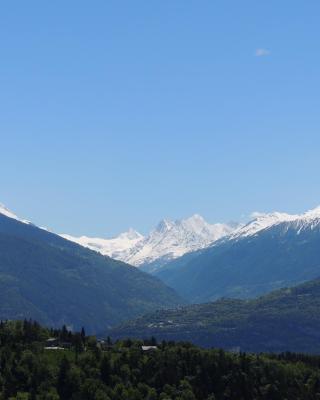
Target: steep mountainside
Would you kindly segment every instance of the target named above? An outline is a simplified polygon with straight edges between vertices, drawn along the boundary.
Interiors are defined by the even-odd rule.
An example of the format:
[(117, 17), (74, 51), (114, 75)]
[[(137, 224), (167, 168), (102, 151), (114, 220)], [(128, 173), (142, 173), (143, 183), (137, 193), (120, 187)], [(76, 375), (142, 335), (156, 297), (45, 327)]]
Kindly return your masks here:
[(111, 257), (141, 268), (147, 271), (154, 271), (171, 260), (179, 257), (189, 252), (204, 248), (226, 235), (234, 231), (240, 225), (236, 224), (208, 224), (200, 215), (195, 215), (189, 218), (175, 221), (167, 220), (161, 221), (156, 228), (148, 236), (144, 237), (132, 229), (113, 239), (89, 238), (85, 236), (77, 238), (65, 234), (60, 236)]
[(274, 352), (291, 351), (320, 353), (320, 280), (319, 279), (288, 289), (282, 289), (255, 300), (240, 300), (222, 299), (213, 303), (187, 306), (174, 310), (165, 310), (156, 312), (125, 323), (108, 333), (115, 338), (126, 337), (145, 338), (153, 336), (158, 339), (191, 341), (196, 344), (207, 347), (219, 347), (244, 351), (263, 352), (270, 351)]
[(205, 249), (200, 251), (187, 254), (169, 263), (154, 274), (159, 277), (191, 302), (202, 302), (211, 301), (221, 297), (250, 298), (278, 288), (294, 285), (320, 276), (320, 207), (301, 215), (291, 216), (291, 215), (275, 213), (261, 216)]
[(100, 331), (123, 320), (158, 308), (176, 305), (182, 301), (173, 290), (167, 287), (159, 280), (123, 263), (101, 255), (37, 227), (25, 221), (21, 221), (2, 207), (0, 211), (0, 319), (15, 319), (32, 318), (49, 325), (56, 326), (63, 324), (77, 328), (84, 326), (91, 332)]

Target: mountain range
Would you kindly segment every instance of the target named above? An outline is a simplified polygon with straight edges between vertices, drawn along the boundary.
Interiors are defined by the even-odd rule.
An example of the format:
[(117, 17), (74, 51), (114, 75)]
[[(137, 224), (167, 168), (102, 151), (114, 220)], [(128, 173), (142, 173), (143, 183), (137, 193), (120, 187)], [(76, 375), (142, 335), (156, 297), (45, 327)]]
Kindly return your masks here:
[(149, 272), (153, 272), (167, 263), (172, 260), (178, 258), (187, 253), (207, 247), (217, 240), (229, 234), (239, 227), (239, 224), (234, 223), (224, 224), (220, 223), (212, 224), (207, 223), (200, 215), (196, 214), (191, 217), (175, 221), (164, 219), (145, 237), (136, 231), (132, 229), (112, 239), (93, 238), (85, 236), (75, 237), (65, 234), (60, 235), (67, 239), (111, 257), (125, 262), (138, 267)]
[(292, 215), (280, 213), (274, 213), (257, 216), (254, 220), (236, 230), (204, 249), (194, 252), (190, 252), (179, 258), (171, 261), (159, 270), (155, 271), (155, 275), (191, 302), (207, 302), (223, 297), (247, 298), (254, 297), (278, 288), (295, 285), (320, 276), (320, 207), (300, 215)]
[(159, 340), (187, 341), (205, 347), (217, 347), (235, 351), (260, 352), (281, 352), (288, 351), (320, 354), (320, 278), (292, 288), (281, 289), (259, 298), (251, 300), (223, 299), (211, 303), (190, 305), (172, 310), (161, 310), (122, 324), (107, 333), (114, 339), (125, 338), (142, 338), (154, 337)]
[[(248, 300), (285, 287), (292, 287), (320, 277), (320, 207), (300, 215), (280, 213), (260, 214), (246, 224), (209, 224), (199, 215), (176, 221), (163, 220), (150, 234), (144, 237), (132, 229), (114, 239), (74, 238), (67, 236), (62, 237), (35, 226), (27, 220), (20, 219), (9, 210), (0, 206), (0, 318), (12, 319), (33, 318), (48, 325), (56, 326), (64, 324), (77, 328), (84, 326), (91, 332), (101, 332), (127, 320), (158, 309), (173, 308), (187, 303), (207, 303), (223, 298), (230, 298), (209, 306), (209, 315), (218, 306), (227, 316), (233, 313), (246, 314), (246, 309), (257, 303)], [(194, 311), (200, 315), (207, 309), (194, 305), (181, 310), (189, 317)], [(135, 267), (107, 255), (133, 262)], [(313, 291), (305, 295), (311, 298), (318, 294)], [(133, 333), (142, 331), (139, 326)], [(224, 327), (218, 332), (221, 338)], [(202, 341), (206, 343), (204, 330)], [(280, 291), (280, 297), (287, 292)]]
[(122, 321), (155, 309), (171, 307), (184, 303), (180, 297), (158, 279), (129, 265), (100, 254), (38, 227), (28, 221), (20, 219), (3, 206), (0, 206), (0, 319), (18, 319), (31, 318), (49, 326), (60, 326), (64, 324), (74, 329), (86, 328), (88, 332), (99, 332)]
[(76, 238), (64, 235), (64, 237), (95, 250), (134, 265), (158, 277), (175, 290), (189, 302), (207, 302), (223, 297), (248, 298), (258, 296), (278, 288), (294, 285), (320, 276), (320, 207), (300, 215), (294, 215), (277, 212), (266, 214), (256, 214), (254, 218), (246, 224), (208, 224), (199, 214), (186, 219), (174, 221), (164, 220), (148, 235), (144, 237), (132, 229), (114, 239)]

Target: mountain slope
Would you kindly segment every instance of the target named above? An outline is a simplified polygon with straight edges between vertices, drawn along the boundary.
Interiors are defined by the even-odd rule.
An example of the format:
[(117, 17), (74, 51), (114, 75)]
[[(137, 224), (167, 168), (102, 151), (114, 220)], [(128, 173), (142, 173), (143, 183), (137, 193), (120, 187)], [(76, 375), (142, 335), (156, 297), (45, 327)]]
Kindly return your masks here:
[(132, 229), (115, 238), (111, 239), (89, 238), (84, 236), (78, 238), (63, 234), (61, 236), (91, 249), (138, 267), (150, 272), (156, 270), (171, 260), (180, 257), (186, 253), (206, 247), (222, 237), (234, 231), (238, 225), (234, 224), (209, 224), (200, 216), (197, 214), (189, 218), (175, 221), (167, 220), (161, 221), (158, 225), (148, 236), (144, 237), (140, 234)]
[(201, 216), (197, 214), (189, 218), (175, 221), (165, 220), (161, 221), (155, 230), (152, 231), (143, 241), (139, 243), (135, 250), (127, 261), (131, 264), (138, 266), (149, 272), (154, 271), (164, 265), (169, 261), (177, 258), (185, 254), (205, 247), (231, 232), (235, 229), (236, 225), (232, 224), (208, 224)]
[(320, 207), (302, 215), (292, 216), (285, 214), (274, 213), (259, 217), (245, 226), (236, 230), (228, 236), (216, 242), (208, 248), (200, 251), (187, 254), (169, 263), (154, 274), (159, 277), (191, 302), (202, 302), (211, 301), (221, 297), (228, 297), (247, 298), (259, 295), (275, 289), (300, 283), (320, 276)]
[(99, 254), (32, 225), (0, 213), (0, 319), (11, 319), (32, 318), (46, 324), (55, 326), (65, 324), (77, 329), (84, 325), (90, 332), (97, 332), (123, 320), (148, 311), (181, 303), (182, 301), (173, 290), (167, 287), (160, 281), (130, 266)]
[(130, 322), (125, 323), (108, 333), (114, 338), (125, 337), (145, 338), (153, 336), (159, 339), (191, 341), (196, 344), (207, 347), (237, 348), (243, 351), (264, 352), (278, 352), (287, 351), (320, 353), (320, 279), (289, 289), (282, 289), (255, 300), (239, 300), (223, 299), (212, 303), (187, 306), (174, 310), (165, 310), (146, 315)]
[(102, 254), (121, 261), (124, 261), (130, 258), (131, 253), (136, 246), (140, 242), (144, 239), (143, 235), (137, 232), (132, 229), (128, 231), (123, 233), (116, 237), (111, 239), (95, 238), (83, 236), (77, 238), (66, 234), (60, 235), (64, 238), (79, 244), (80, 245), (89, 248)]

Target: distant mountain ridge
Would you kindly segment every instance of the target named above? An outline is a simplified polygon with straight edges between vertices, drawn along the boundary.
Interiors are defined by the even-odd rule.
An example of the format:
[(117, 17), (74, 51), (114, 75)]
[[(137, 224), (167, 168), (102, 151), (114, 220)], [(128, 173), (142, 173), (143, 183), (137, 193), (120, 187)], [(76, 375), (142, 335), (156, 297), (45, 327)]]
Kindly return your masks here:
[(252, 221), (204, 249), (186, 254), (178, 259), (171, 261), (154, 273), (167, 284), (191, 302), (202, 302), (211, 301), (221, 297), (251, 298), (278, 288), (295, 285), (320, 276), (320, 207), (317, 208), (300, 215), (293, 215), (278, 213), (260, 215)]
[(285, 223), (295, 226), (298, 232), (304, 229), (309, 227), (314, 228), (320, 224), (320, 206), (315, 208), (302, 214), (291, 214), (275, 212), (271, 213), (262, 213), (245, 225), (241, 226), (229, 235), (225, 237), (226, 240), (230, 240), (239, 238), (252, 236), (266, 229)]
[(238, 351), (261, 352), (283, 352), (288, 351), (314, 353), (320, 354), (320, 278), (295, 287), (278, 290), (255, 300), (221, 299), (212, 303), (185, 306), (177, 309), (157, 311), (124, 323), (108, 332), (112, 338), (142, 338), (154, 337), (160, 340), (189, 341), (204, 347), (215, 347)]
[(64, 234), (60, 235), (61, 237), (98, 252), (102, 254), (118, 260), (124, 261), (130, 258), (131, 253), (137, 244), (144, 239), (144, 236), (130, 228), (129, 230), (112, 239), (94, 238), (83, 236), (76, 238), (70, 235)]
[(95, 333), (124, 320), (148, 311), (183, 303), (182, 299), (171, 289), (166, 286), (159, 280), (131, 266), (104, 256), (38, 227), (20, 218), (1, 205), (0, 214), (0, 320), (31, 318), (50, 326), (60, 326), (64, 324), (74, 329), (80, 329), (83, 325), (88, 332)]
[(112, 239), (89, 238), (84, 236), (78, 238), (64, 234), (60, 236), (111, 257), (141, 268), (147, 271), (154, 271), (166, 264), (169, 260), (175, 259), (189, 252), (204, 248), (226, 235), (234, 231), (240, 225), (235, 223), (225, 224), (220, 223), (214, 224), (208, 224), (200, 215), (196, 214), (189, 218), (174, 221), (164, 219), (158, 225), (150, 234), (145, 237), (132, 229)]

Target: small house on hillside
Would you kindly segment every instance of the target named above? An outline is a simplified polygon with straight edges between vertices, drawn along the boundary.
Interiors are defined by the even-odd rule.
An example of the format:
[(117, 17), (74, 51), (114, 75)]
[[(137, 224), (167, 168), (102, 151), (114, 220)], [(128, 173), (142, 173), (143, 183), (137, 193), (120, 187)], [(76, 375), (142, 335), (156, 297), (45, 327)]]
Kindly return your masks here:
[(59, 338), (50, 338), (46, 340), (44, 347), (44, 349), (49, 350), (62, 350), (71, 348), (71, 343), (69, 342), (61, 342)]
[(156, 346), (141, 346), (142, 351), (154, 351), (158, 349), (158, 347)]
[(59, 346), (59, 339), (57, 338), (50, 338), (46, 340), (45, 346), (48, 348), (52, 347), (56, 347)]

